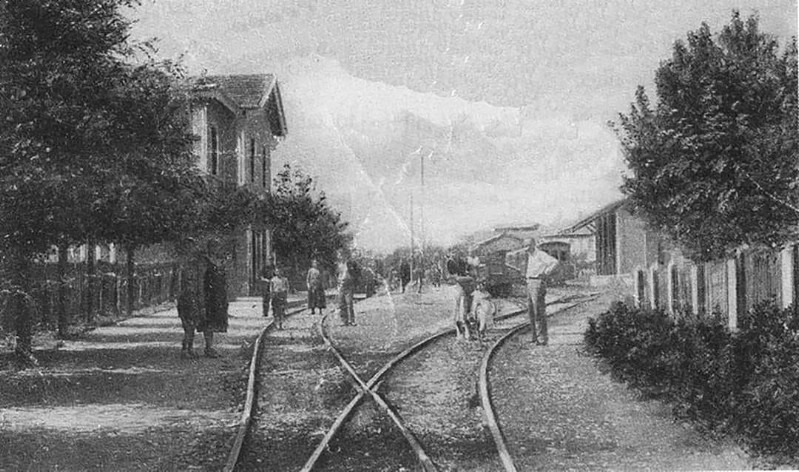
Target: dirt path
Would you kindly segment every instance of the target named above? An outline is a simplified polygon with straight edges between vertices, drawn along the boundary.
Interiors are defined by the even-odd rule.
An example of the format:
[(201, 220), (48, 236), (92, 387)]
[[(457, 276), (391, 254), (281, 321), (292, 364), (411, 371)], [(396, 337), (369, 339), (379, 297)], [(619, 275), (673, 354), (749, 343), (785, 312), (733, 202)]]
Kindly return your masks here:
[[(26, 371), (0, 370), (0, 470), (72, 470), (76, 471), (177, 470), (220, 470), (233, 439), (246, 384), (246, 368), (249, 352), (245, 344), (254, 338), (264, 325), (259, 298), (231, 303), (229, 332), (218, 336), (216, 347), (223, 357), (216, 359), (182, 360), (179, 355), (182, 332), (175, 310), (161, 311), (150, 316), (130, 318), (116, 325), (95, 329), (76, 341), (67, 341), (58, 350), (36, 351), (41, 366)], [(199, 334), (195, 347), (201, 354), (203, 339)]]
[(608, 307), (608, 300), (600, 298), (597, 302), (553, 317), (550, 330), (550, 345), (546, 347), (533, 347), (528, 334), (519, 335), (508, 343), (497, 356), (490, 375), (494, 384), (494, 402), (512, 454), (519, 470), (740, 470), (753, 468), (752, 462), (740, 448), (729, 442), (718, 442), (704, 437), (689, 425), (674, 421), (669, 408), (660, 402), (642, 400), (624, 386), (611, 380), (609, 376), (600, 372), (594, 359), (581, 354), (582, 337), (589, 316), (599, 313)]
[[(114, 326), (100, 328), (56, 350), (37, 351), (41, 366), (23, 372), (0, 368), (0, 470), (132, 471), (137, 470), (220, 470), (233, 438), (243, 396), (249, 350), (246, 346), (265, 324), (257, 299), (232, 304), (230, 332), (219, 338), (220, 359), (180, 360), (181, 329), (174, 310), (131, 319)], [(599, 371), (594, 360), (579, 354), (587, 317), (609, 306), (602, 298), (588, 308), (575, 309), (552, 318), (550, 347), (530, 347), (529, 335), (521, 335), (501, 349), (492, 372), (495, 402), (519, 470), (620, 470), (661, 469), (678, 470), (745, 469), (753, 467), (746, 455), (734, 445), (709, 441), (690, 427), (674, 422), (667, 407), (658, 402), (644, 401)], [(269, 440), (282, 431), (304, 451), (315, 446), (323, 429), (335, 416), (342, 401), (354, 393), (342, 372), (329, 362), (308, 364), (309, 354), (320, 347), (317, 340), (310, 342), (310, 351), (290, 351), (266, 364), (270, 385), (262, 393), (266, 407), (258, 425)], [(330, 326), (330, 334), (367, 378), (392, 354), (428, 333), (450, 325), (450, 301), (442, 291), (420, 296), (415, 294), (375, 297), (358, 304), (357, 327)], [(404, 369), (438, 369), (440, 374), (387, 382), (387, 389), (401, 394), (407, 382), (426, 393), (430, 405), (443, 402), (447, 408), (458, 408), (472, 426), (470, 434), (451, 437), (465, 439), (486, 450), (485, 439), (475, 429), (478, 419), (470, 401), (469, 377), (458, 370), (441, 370), (441, 365), (459, 357), (448, 350), (442, 359), (420, 356)], [(367, 409), (345, 429), (354, 443), (386, 426)], [(360, 464), (385, 465), (368, 448), (354, 454), (341, 470), (376, 470), (356, 467)], [(278, 337), (311, 336), (313, 320), (298, 319)], [(386, 449), (399, 452), (405, 447), (400, 440)], [(263, 468), (255, 456), (246, 470)], [(457, 396), (451, 399), (453, 383), (459, 385)], [(479, 359), (479, 349), (469, 356)], [(467, 370), (467, 363), (453, 363)], [(290, 436), (300, 430), (302, 438)], [(275, 345), (291, 344), (285, 339)]]

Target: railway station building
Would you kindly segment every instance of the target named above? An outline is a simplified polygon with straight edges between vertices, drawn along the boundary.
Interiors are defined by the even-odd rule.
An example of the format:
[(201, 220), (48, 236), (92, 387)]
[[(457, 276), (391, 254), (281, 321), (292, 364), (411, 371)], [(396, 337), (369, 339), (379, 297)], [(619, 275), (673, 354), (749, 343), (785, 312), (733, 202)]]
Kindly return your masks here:
[[(188, 79), (191, 111), (190, 129), (197, 137), (194, 148), (200, 170), (225, 185), (245, 186), (256, 193), (265, 194), (271, 191), (271, 153), (287, 132), (279, 86), (275, 76), (269, 74), (192, 77)], [(257, 279), (265, 264), (273, 258), (269, 229), (249, 227), (242, 230), (227, 241), (228, 253), (233, 256), (226, 267), (229, 285), (229, 295), (233, 297), (259, 294)], [(174, 297), (175, 255), (171, 244), (157, 244), (137, 249), (135, 255), (136, 275), (139, 294), (134, 302), (136, 308), (165, 302)], [(125, 291), (124, 270), (115, 266), (124, 258), (114, 244), (91, 247), (84, 245), (69, 248), (67, 260), (80, 275), (79, 265), (92, 261), (103, 264), (103, 272), (114, 280), (101, 279), (95, 305), (102, 311), (119, 311)], [(76, 293), (80, 293), (87, 284), (81, 274)], [(47, 257), (47, 262), (55, 263), (59, 259), (56, 251)]]
[[(198, 164), (202, 172), (215, 178), (223, 183), (245, 187), (257, 194), (265, 194), (271, 191), (271, 153), (287, 132), (279, 86), (275, 76), (271, 74), (255, 74), (251, 75), (227, 75), (194, 77), (190, 79), (191, 95), (191, 124), (193, 132), (198, 138), (195, 144), (195, 152), (199, 158)], [(268, 228), (249, 227), (235, 235), (228, 248), (233, 257), (227, 268), (230, 296), (259, 295), (258, 279), (264, 267), (274, 257)]]
[(738, 316), (762, 301), (773, 300), (783, 307), (795, 304), (799, 295), (799, 241), (778, 249), (740, 247), (732, 258), (697, 263), (686, 257), (679, 246), (664, 235), (650, 229), (642, 219), (632, 213), (628, 201), (623, 199), (606, 206), (572, 226), (570, 230), (586, 228), (594, 234), (596, 241), (596, 276), (592, 277), (591, 284), (599, 286), (612, 284), (620, 289), (621, 297), (636, 304), (673, 313), (718, 313), (727, 318), (730, 329), (736, 329)]

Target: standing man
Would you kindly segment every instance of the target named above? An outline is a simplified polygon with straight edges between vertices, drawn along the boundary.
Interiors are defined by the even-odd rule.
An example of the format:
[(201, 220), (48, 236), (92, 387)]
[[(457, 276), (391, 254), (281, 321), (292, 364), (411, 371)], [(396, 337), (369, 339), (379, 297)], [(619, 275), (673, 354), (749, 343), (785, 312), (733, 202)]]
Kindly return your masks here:
[(306, 283), (308, 295), (308, 307), (313, 315), (318, 307), (320, 315), (326, 306), (325, 299), (324, 286), (321, 273), (318, 268), (318, 262), (315, 258), (311, 263), (311, 267), (308, 271), (306, 277)]
[(344, 326), (355, 326), (354, 313), (354, 304), (353, 299), (355, 286), (355, 282), (349, 262), (345, 256), (343, 251), (338, 251), (337, 274), (338, 304), (340, 316)]
[(228, 324), (228, 304), (226, 276), (221, 252), (218, 242), (213, 240), (208, 243), (208, 253), (206, 257), (207, 266), (203, 281), (206, 316), (202, 325), (196, 328), (204, 333), (205, 343), (205, 356), (213, 358), (220, 356), (213, 347), (214, 332), (227, 332)]
[(546, 291), (546, 278), (554, 271), (558, 264), (558, 260), (543, 251), (537, 249), (536, 239), (531, 239), (527, 252), (528, 256), (526, 273), (528, 294), (528, 311), (532, 332), (532, 339), (535, 344), (548, 345), (548, 334), (545, 299)]
[(270, 282), (270, 292), (272, 312), (277, 329), (283, 329), (283, 323), (285, 316), (287, 301), (287, 297), (289, 289), (289, 280), (284, 276), (280, 267), (276, 266), (274, 269), (274, 274)]
[(405, 291), (406, 285), (410, 282), (411, 278), (411, 269), (410, 264), (407, 259), (403, 258), (400, 265), (399, 271), (401, 287), (401, 292), (404, 293)]
[(424, 268), (423, 259), (421, 256), (416, 264), (414, 277), (417, 282), (417, 293), (421, 293), (424, 280)]

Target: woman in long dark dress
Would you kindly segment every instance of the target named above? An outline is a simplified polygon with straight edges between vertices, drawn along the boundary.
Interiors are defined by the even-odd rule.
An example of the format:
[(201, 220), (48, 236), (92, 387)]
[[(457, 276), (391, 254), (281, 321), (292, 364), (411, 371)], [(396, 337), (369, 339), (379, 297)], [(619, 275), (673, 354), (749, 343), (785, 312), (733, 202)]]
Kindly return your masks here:
[(317, 308), (321, 314), (326, 305), (324, 287), (321, 273), (318, 268), (318, 262), (313, 260), (306, 276), (306, 282), (308, 293), (308, 308), (313, 314)]
[(198, 326), (198, 330), (203, 331), (206, 343), (205, 354), (209, 357), (220, 357), (213, 347), (213, 341), (214, 333), (227, 332), (228, 324), (228, 308), (227, 283), (225, 271), (221, 261), (217, 258), (214, 251), (210, 250), (207, 259), (207, 266), (204, 277), (205, 311), (206, 315), (202, 326)]

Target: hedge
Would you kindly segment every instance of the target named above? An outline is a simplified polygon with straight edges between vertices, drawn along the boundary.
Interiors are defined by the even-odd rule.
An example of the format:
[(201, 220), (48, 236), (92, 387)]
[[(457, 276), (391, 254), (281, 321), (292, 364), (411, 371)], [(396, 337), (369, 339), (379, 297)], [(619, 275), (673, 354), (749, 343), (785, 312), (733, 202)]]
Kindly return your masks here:
[(733, 332), (729, 331), (718, 316), (700, 317), (685, 315), (669, 315), (663, 312), (634, 308), (618, 303), (596, 318), (591, 318), (584, 339), (589, 352), (606, 360), (616, 378), (652, 396), (670, 401), (677, 417), (687, 418), (710, 430), (740, 437), (754, 453), (799, 458), (799, 317), (793, 308), (781, 310), (772, 303), (759, 304), (740, 319), (740, 330)]

